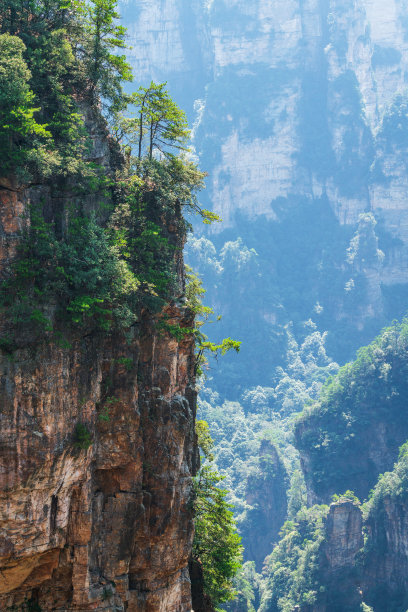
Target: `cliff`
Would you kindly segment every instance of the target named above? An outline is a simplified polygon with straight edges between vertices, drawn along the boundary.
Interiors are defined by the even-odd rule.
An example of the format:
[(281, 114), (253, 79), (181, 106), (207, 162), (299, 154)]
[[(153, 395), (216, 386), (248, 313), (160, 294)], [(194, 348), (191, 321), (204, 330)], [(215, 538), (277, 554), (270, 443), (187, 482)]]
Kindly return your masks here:
[[(153, 1), (145, 0), (136, 8), (123, 1), (122, 12), (134, 48), (128, 55), (138, 79), (145, 82), (153, 78), (168, 81), (171, 91), (189, 113), (194, 124), (194, 144), (200, 160), (209, 173), (206, 200), (225, 222), (210, 231), (217, 247), (240, 235), (244, 244), (260, 253), (261, 290), (271, 285), (273, 297), (260, 309), (253, 305), (252, 316), (273, 333), (276, 323), (280, 324), (283, 305), (285, 321), (315, 319), (320, 330), (332, 333), (330, 352), (338, 362), (350, 359), (353, 350), (370, 339), (385, 323), (404, 314), (403, 300), (406, 293), (406, 263), (408, 257), (406, 155), (405, 89), (405, 74), (408, 63), (405, 4), (392, 0), (385, 15), (382, 0), (300, 0), (246, 3), (240, 0), (198, 1), (188, 4), (165, 0), (159, 13)], [(348, 265), (346, 254), (349, 239), (358, 228), (359, 216), (370, 211), (378, 221), (377, 234), (385, 259), (366, 258), (358, 268)], [(291, 219), (296, 219), (316, 247), (316, 253), (309, 253)], [(287, 297), (300, 283), (299, 276), (306, 282), (294, 305)], [(228, 303), (218, 291), (213, 301), (228, 309)], [(313, 299), (301, 301), (306, 291), (313, 291)], [(330, 269), (331, 283), (327, 287), (323, 279)], [(231, 308), (230, 320), (237, 317)], [(251, 368), (257, 366), (251, 355)], [(253, 384), (264, 384), (259, 377)]]
[(362, 582), (365, 595), (364, 600), (372, 607), (375, 612), (380, 611), (388, 612), (407, 609), (408, 603), (407, 593), (408, 589), (407, 581), (408, 557), (408, 533), (407, 478), (408, 470), (406, 450), (405, 445), (401, 451), (399, 460), (392, 471), (381, 476), (365, 509), (366, 539), (363, 554), (363, 573)]
[(333, 494), (351, 490), (362, 499), (366, 498), (378, 479), (379, 474), (391, 469), (398, 457), (398, 450), (408, 437), (406, 418), (406, 389), (407, 349), (405, 331), (408, 323), (404, 322), (384, 330), (370, 346), (360, 349), (356, 361), (341, 368), (338, 374), (324, 387), (319, 400), (311, 408), (306, 408), (296, 425), (295, 435), (308, 490), (309, 503), (328, 503)]
[[(89, 610), (186, 611), (191, 609), (191, 593), (188, 566), (193, 534), (191, 507), (191, 477), (197, 467), (194, 425), (196, 403), (193, 336), (187, 334), (178, 340), (168, 331), (172, 325), (191, 328), (194, 317), (181, 300), (184, 283), (181, 249), (184, 240), (177, 214), (162, 219), (163, 230), (173, 245), (171, 264), (177, 274), (173, 294), (161, 312), (155, 314), (142, 307), (134, 325), (124, 332), (109, 333), (56, 323), (55, 334), (38, 335), (34, 321), (18, 330), (10, 319), (1, 321), (3, 335), (0, 356), (1, 384), (0, 435), (1, 460), (0, 483), (0, 608), (5, 610), (25, 605), (44, 610)], [(43, 214), (54, 220), (62, 202), (66, 213), (73, 196), (69, 183), (62, 195), (49, 183), (25, 188), (8, 179), (0, 180), (1, 276), (9, 279), (23, 235), (20, 230), (29, 223), (31, 205), (40, 205)], [(92, 112), (85, 122), (92, 141), (90, 158), (111, 174), (120, 161), (101, 121)], [(96, 210), (100, 195), (79, 198), (84, 209)], [(56, 307), (51, 303), (48, 308), (51, 320), (55, 320)], [(160, 328), (157, 321), (164, 316), (168, 328)]]
[[(407, 527), (408, 512), (407, 503), (407, 450), (403, 450), (392, 471), (381, 476), (368, 503), (361, 507), (346, 496), (319, 511), (315, 507), (298, 514), (296, 524), (287, 525), (285, 537), (270, 557), (267, 569), (267, 579), (260, 610), (266, 612), (290, 609), (306, 612), (401, 612), (407, 608), (407, 544), (408, 540)], [(314, 529), (313, 540), (303, 539), (305, 535), (311, 536), (310, 528)], [(323, 514), (323, 520), (319, 523), (319, 512)]]

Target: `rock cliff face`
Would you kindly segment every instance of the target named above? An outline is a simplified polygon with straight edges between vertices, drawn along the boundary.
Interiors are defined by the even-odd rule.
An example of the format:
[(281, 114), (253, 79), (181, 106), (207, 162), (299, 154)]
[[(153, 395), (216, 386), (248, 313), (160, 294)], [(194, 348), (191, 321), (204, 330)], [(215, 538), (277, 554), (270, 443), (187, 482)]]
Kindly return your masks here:
[(368, 538), (367, 546), (368, 552), (364, 570), (365, 600), (375, 611), (380, 610), (387, 612), (391, 610), (406, 610), (408, 603), (408, 585), (407, 581), (408, 571), (408, 509), (405, 499), (393, 499), (389, 496), (384, 499), (380, 508), (370, 513), (366, 522)]
[[(145, 310), (127, 338), (97, 334), (73, 335), (64, 346), (27, 336), (21, 339), (12, 354), (3, 349), (0, 354), (0, 457), (0, 608), (6, 610), (29, 603), (43, 610), (82, 610), (186, 611), (191, 609), (191, 594), (188, 567), (193, 531), (191, 511), (191, 476), (197, 466), (194, 426), (196, 399), (194, 383), (194, 346), (191, 337), (179, 342), (156, 327), (154, 317)], [(1, 274), (6, 274), (15, 253), (28, 204), (40, 198), (49, 211), (55, 206), (55, 193), (42, 187), (19, 189), (9, 181), (2, 179), (0, 192), (1, 246), (0, 256)], [(93, 158), (108, 167), (114, 161), (101, 126), (88, 124), (94, 139)], [(179, 304), (171, 301), (166, 308), (169, 324), (192, 325), (192, 314)], [(173, 226), (167, 230), (175, 243), (181, 240)], [(82, 425), (86, 441), (78, 439), (78, 424)], [(179, 290), (184, 281), (179, 264)]]
[[(289, 205), (294, 198), (302, 198), (305, 207), (321, 199), (333, 210), (340, 225), (355, 226), (361, 213), (372, 211), (385, 231), (383, 244), (386, 259), (374, 274), (369, 261), (362, 267), (369, 284), (370, 300), (362, 319), (377, 317), (385, 309), (380, 289), (407, 283), (406, 266), (408, 259), (408, 222), (405, 124), (399, 123), (392, 106), (400, 94), (405, 96), (408, 62), (407, 5), (400, 0), (393, 0), (385, 6), (382, 0), (327, 0), (253, 1), (250, 5), (242, 0), (196, 0), (187, 7), (185, 2), (163, 1), (159, 11), (154, 1), (144, 0), (137, 10), (123, 1), (122, 11), (135, 51), (129, 52), (136, 78), (146, 82), (152, 78), (168, 81), (172, 92), (196, 120), (194, 132), (196, 147), (202, 164), (209, 172), (208, 197), (213, 208), (224, 220), (222, 228), (235, 228), (240, 217), (253, 221), (260, 216), (279, 221), (282, 198)], [(196, 115), (190, 111), (196, 98)]]
[(321, 581), (325, 586), (325, 594), (320, 597), (320, 602), (312, 608), (314, 612), (322, 612), (358, 609), (361, 602), (361, 596), (357, 587), (358, 582), (357, 578), (356, 563), (357, 557), (363, 545), (362, 520), (361, 510), (351, 502), (344, 501), (331, 505), (325, 526), (325, 540), (320, 551), (320, 569)]
[[(300, 606), (301, 612), (340, 612), (362, 610), (361, 605), (364, 600), (367, 609), (376, 612), (393, 612), (405, 610), (408, 604), (407, 591), (408, 536), (407, 532), (408, 510), (405, 499), (406, 493), (405, 485), (401, 480), (401, 463), (390, 473), (385, 475), (389, 487), (386, 491), (380, 482), (375, 489), (374, 500), (364, 518), (359, 507), (350, 501), (343, 500), (331, 505), (324, 527), (324, 539), (319, 551), (319, 560), (317, 573), (318, 583), (322, 586), (314, 604)], [(402, 469), (406, 475), (406, 466)]]

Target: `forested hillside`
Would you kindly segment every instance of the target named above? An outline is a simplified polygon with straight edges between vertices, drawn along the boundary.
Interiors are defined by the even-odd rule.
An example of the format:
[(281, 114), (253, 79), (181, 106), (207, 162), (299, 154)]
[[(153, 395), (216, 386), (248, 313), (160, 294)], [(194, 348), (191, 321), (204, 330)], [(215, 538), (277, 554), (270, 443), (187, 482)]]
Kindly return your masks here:
[(356, 361), (345, 366), (323, 389), (319, 401), (303, 411), (296, 424), (296, 443), (301, 455), (308, 493), (308, 503), (290, 520), (286, 522), (281, 533), (282, 539), (266, 561), (266, 578), (260, 610), (272, 612), (291, 610), (298, 604), (300, 610), (368, 610), (394, 612), (405, 610), (407, 604), (406, 589), (407, 580), (406, 527), (408, 516), (406, 504), (408, 493), (406, 440), (408, 436), (405, 413), (407, 402), (405, 365), (408, 324), (404, 322), (387, 329), (369, 346), (360, 350)]

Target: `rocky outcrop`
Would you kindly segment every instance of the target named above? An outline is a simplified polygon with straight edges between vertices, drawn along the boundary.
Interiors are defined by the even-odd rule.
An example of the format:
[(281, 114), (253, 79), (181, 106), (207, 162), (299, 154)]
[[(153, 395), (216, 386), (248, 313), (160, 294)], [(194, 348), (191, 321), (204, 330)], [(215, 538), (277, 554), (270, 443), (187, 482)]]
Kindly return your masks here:
[[(323, 587), (314, 605), (301, 607), (306, 612), (341, 612), (348, 610), (352, 612), (363, 609), (379, 612), (401, 612), (406, 610), (408, 603), (407, 593), (408, 557), (408, 510), (406, 502), (406, 488), (399, 478), (401, 474), (401, 463), (392, 473), (384, 475), (388, 482), (388, 489), (383, 488), (381, 481), (375, 490), (374, 496), (364, 520), (360, 508), (350, 501), (344, 499), (331, 505), (325, 524), (325, 535), (319, 554), (318, 576), (319, 582)], [(361, 607), (363, 600), (366, 607)], [(399, 487), (393, 486), (398, 483)]]
[(361, 509), (349, 500), (342, 500), (331, 505), (325, 524), (325, 538), (319, 554), (319, 580), (324, 587), (323, 594), (318, 595), (316, 605), (311, 608), (305, 606), (305, 610), (313, 610), (313, 612), (338, 612), (348, 610), (358, 610), (362, 601), (359, 585), (359, 574), (356, 562), (364, 542), (362, 528), (363, 521)]
[[(293, 612), (356, 612), (361, 610), (362, 598), (360, 575), (358, 563), (364, 541), (362, 529), (363, 521), (361, 509), (350, 500), (344, 498), (338, 502), (331, 504), (324, 522), (321, 534), (321, 540), (316, 557), (309, 556), (300, 581), (300, 591), (296, 600), (302, 603), (293, 606)], [(266, 607), (262, 608), (271, 612), (281, 608), (274, 603), (270, 608)], [(313, 588), (307, 592), (307, 585)], [(301, 544), (307, 547), (308, 542)]]
[(395, 610), (406, 610), (408, 605), (408, 520), (407, 487), (408, 461), (406, 454), (402, 452), (399, 460), (392, 472), (384, 474), (380, 479), (374, 490), (372, 498), (368, 505), (365, 520), (366, 534), (363, 561), (363, 572), (362, 581), (365, 601), (373, 608), (374, 612), (391, 612)]
[[(189, 508), (194, 440), (194, 392), (191, 386), (192, 366), (192, 347), (190, 341), (178, 345), (174, 340), (158, 338), (153, 320), (143, 319), (129, 345), (122, 339), (107, 343), (92, 339), (76, 339), (69, 350), (52, 346), (17, 351), (12, 360), (2, 355), (1, 469), (1, 521), (2, 527), (1, 600), (6, 607), (32, 597), (45, 610), (129, 609), (134, 610), (188, 610), (190, 605), (190, 591), (187, 567), (191, 547), (192, 523)], [(83, 423), (89, 433), (91, 445), (87, 451), (76, 447), (75, 426)], [(178, 308), (167, 311), (171, 321), (189, 322)], [(124, 358), (132, 367), (120, 365)]]
[[(383, 420), (375, 422), (371, 411), (371, 418), (373, 422), (369, 424), (370, 416), (369, 411), (365, 411), (361, 417), (361, 428), (356, 439), (352, 437), (344, 442), (342, 453), (337, 454), (337, 450), (331, 449), (328, 454), (326, 447), (312, 448), (307, 441), (316, 440), (319, 445), (325, 434), (323, 432), (325, 425), (313, 417), (299, 424), (296, 431), (296, 435), (299, 445), (302, 470), (304, 474), (308, 492), (308, 504), (323, 503), (328, 503), (332, 495), (347, 490), (351, 490), (361, 499), (366, 499), (370, 491), (375, 484), (380, 473), (391, 469), (398, 455), (398, 447), (405, 442), (408, 432), (401, 422), (394, 423)], [(347, 436), (342, 427), (338, 434), (334, 433), (334, 420), (330, 425), (331, 435)]]
[[(331, 505), (324, 524), (324, 533), (318, 556), (318, 564), (314, 571), (315, 580), (314, 586), (321, 585), (314, 593), (314, 602), (301, 604), (295, 608), (299, 612), (355, 612), (360, 611), (363, 600), (361, 586), (361, 575), (359, 569), (359, 560), (364, 542), (363, 533), (363, 519), (361, 509), (350, 500), (344, 499)], [(303, 599), (307, 599), (306, 593)]]
[(321, 553), (326, 563), (328, 573), (333, 574), (342, 568), (346, 568), (354, 563), (357, 554), (363, 545), (362, 530), (362, 514), (360, 509), (352, 501), (344, 500), (331, 504), (329, 513), (325, 525), (326, 533), (325, 542), (322, 548)]
[[(191, 477), (197, 467), (194, 426), (196, 395), (194, 383), (194, 341), (189, 335), (178, 341), (157, 326), (157, 317), (142, 309), (138, 320), (125, 335), (60, 331), (64, 340), (39, 338), (25, 331), (12, 348), (2, 343), (0, 360), (0, 610), (15, 609), (24, 604), (40, 610), (120, 610), (178, 612), (191, 610), (191, 593), (188, 566), (193, 534), (191, 507)], [(44, 212), (52, 216), (56, 206), (63, 206), (52, 187), (39, 186), (22, 189), (6, 179), (0, 182), (0, 266), (2, 275), (9, 274), (30, 202), (41, 202)], [(106, 144), (106, 132), (93, 122), (89, 130), (94, 144), (93, 158), (110, 170), (114, 162), (112, 147)], [(176, 300), (170, 302), (163, 312), (169, 325), (193, 326), (193, 314)], [(179, 276), (176, 290), (179, 295), (184, 283), (181, 260), (176, 262)], [(167, 227), (173, 242), (180, 243), (176, 225)], [(96, 204), (94, 194), (82, 205), (91, 209)], [(2, 330), (6, 329), (8, 322), (2, 319)]]

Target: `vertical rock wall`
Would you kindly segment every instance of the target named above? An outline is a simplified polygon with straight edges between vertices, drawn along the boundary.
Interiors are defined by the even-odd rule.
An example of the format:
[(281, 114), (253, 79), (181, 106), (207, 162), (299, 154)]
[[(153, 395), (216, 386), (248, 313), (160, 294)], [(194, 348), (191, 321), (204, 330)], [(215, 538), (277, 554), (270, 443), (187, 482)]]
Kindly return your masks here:
[[(193, 349), (190, 341), (179, 344), (173, 340), (158, 336), (152, 320), (145, 318), (129, 344), (122, 338), (107, 342), (94, 338), (72, 339), (72, 349), (61, 349), (52, 345), (17, 351), (13, 357), (1, 356), (1, 557), (0, 600), (5, 607), (33, 597), (44, 610), (126, 609), (133, 610), (190, 610), (190, 592), (187, 568), (192, 536), (191, 512), (189, 507), (193, 466), (195, 397), (192, 385)], [(88, 450), (77, 449), (73, 440), (77, 422), (86, 423), (93, 442)], [(172, 323), (192, 323), (185, 313), (175, 307), (168, 311)]]
[[(19, 338), (12, 351), (0, 350), (0, 609), (5, 610), (29, 602), (45, 611), (125, 610), (159, 612), (185, 612), (191, 609), (191, 595), (188, 565), (193, 534), (191, 507), (192, 475), (197, 466), (194, 426), (196, 403), (194, 367), (194, 341), (190, 336), (179, 342), (156, 327), (157, 320), (146, 311), (142, 311), (139, 319), (126, 336), (61, 331), (65, 339), (62, 347), (55, 341), (41, 340), (29, 332)], [(0, 181), (0, 276), (9, 273), (29, 203), (41, 201), (46, 210), (52, 211), (54, 206), (52, 189), (43, 187), (22, 189), (5, 179)], [(112, 167), (113, 154), (106, 142), (106, 132), (94, 123), (88, 127), (94, 143), (93, 158), (107, 167)], [(175, 299), (164, 310), (170, 324), (192, 327), (194, 315)], [(79, 446), (76, 431), (79, 423), (86, 428), (88, 443)], [(175, 223), (167, 228), (171, 240), (179, 245), (182, 240)], [(179, 290), (184, 285), (182, 260), (177, 262)], [(9, 321), (1, 320), (1, 329), (7, 333)], [(82, 204), (92, 207), (95, 203), (91, 200)]]
[[(150, 0), (143, 0), (137, 8), (123, 2), (122, 13), (133, 47), (129, 54), (137, 80), (167, 80), (172, 93), (196, 121), (194, 132), (197, 151), (202, 165), (209, 172), (208, 197), (213, 208), (224, 220), (223, 226), (216, 229), (234, 228), (239, 215), (254, 220), (261, 215), (271, 220), (278, 219), (282, 199), (304, 198), (305, 203), (323, 198), (333, 210), (340, 224), (355, 226), (361, 213), (372, 211), (389, 235), (384, 264), (375, 280), (367, 269), (367, 278), (379, 293), (381, 285), (392, 286), (407, 282), (408, 242), (408, 185), (406, 161), (406, 137), (394, 142), (392, 129), (383, 130), (383, 121), (398, 95), (406, 96), (408, 63), (407, 4), (401, 0), (393, 0), (386, 4), (381, 0), (257, 0), (250, 4), (241, 0), (195, 0), (188, 9), (184, 3), (165, 0), (158, 6)], [(369, 317), (377, 317), (383, 307), (379, 300)], [(197, 97), (196, 114), (191, 111)]]

